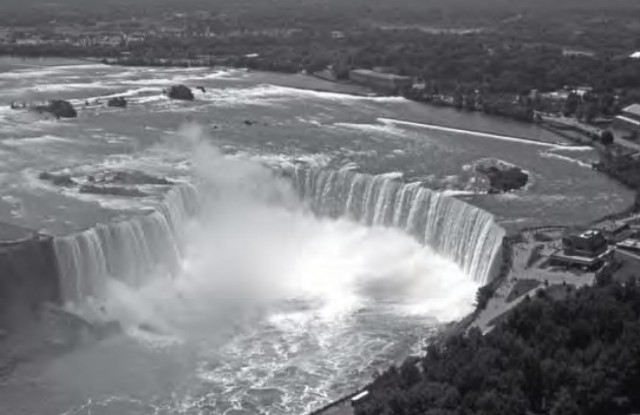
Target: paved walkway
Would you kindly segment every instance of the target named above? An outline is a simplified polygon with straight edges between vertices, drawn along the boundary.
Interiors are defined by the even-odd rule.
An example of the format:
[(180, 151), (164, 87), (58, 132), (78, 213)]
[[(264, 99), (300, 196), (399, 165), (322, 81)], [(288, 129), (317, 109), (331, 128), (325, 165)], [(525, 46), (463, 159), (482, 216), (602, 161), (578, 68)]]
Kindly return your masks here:
[[(542, 266), (545, 261), (552, 253), (561, 248), (561, 236), (563, 229), (528, 232), (523, 233), (524, 242), (514, 245), (514, 256), (511, 270), (508, 277), (498, 288), (493, 296), (489, 301), (486, 308), (482, 311), (470, 327), (478, 327), (484, 334), (493, 328), (492, 322), (497, 318), (516, 306), (529, 295), (533, 295), (539, 290), (546, 288), (546, 283), (550, 286), (566, 284), (577, 287), (594, 284), (595, 274), (591, 272), (574, 272), (554, 267)], [(538, 287), (526, 293), (522, 293), (519, 297), (509, 302), (506, 300), (519, 280), (532, 280), (541, 282)], [(543, 233), (552, 238), (549, 242), (536, 241), (533, 235), (537, 232)], [(536, 260), (530, 264), (533, 253), (537, 246), (541, 247)]]

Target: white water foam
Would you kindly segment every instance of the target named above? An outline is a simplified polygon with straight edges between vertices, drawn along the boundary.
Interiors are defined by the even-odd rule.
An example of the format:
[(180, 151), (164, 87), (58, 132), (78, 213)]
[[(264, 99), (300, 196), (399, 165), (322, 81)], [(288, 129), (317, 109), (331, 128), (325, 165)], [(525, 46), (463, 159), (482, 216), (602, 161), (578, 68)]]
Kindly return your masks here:
[(578, 165), (578, 166), (590, 169), (592, 168), (591, 164), (571, 157), (559, 154), (552, 152), (539, 152), (540, 156), (551, 159), (556, 159), (568, 162), (574, 164)]

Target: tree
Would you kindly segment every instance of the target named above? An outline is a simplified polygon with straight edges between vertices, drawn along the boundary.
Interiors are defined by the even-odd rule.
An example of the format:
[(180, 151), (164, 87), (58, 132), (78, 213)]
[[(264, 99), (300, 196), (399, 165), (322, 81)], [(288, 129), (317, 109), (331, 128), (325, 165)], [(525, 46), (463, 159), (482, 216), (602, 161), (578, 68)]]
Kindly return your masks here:
[(575, 92), (571, 92), (568, 96), (565, 102), (563, 110), (563, 114), (566, 116), (570, 116), (576, 113), (580, 104), (580, 98)]
[(550, 415), (583, 415), (579, 407), (575, 400), (571, 395), (567, 388), (562, 388), (559, 392), (552, 406), (550, 411)]
[(614, 140), (614, 135), (610, 130), (606, 130), (601, 133), (600, 140), (603, 144), (608, 146), (609, 145), (613, 144)]

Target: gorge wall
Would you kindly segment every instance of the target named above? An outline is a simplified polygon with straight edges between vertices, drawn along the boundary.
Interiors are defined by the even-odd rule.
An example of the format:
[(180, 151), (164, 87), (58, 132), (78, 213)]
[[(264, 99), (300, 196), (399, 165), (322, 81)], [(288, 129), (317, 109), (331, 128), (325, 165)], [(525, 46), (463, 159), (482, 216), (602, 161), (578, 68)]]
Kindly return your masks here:
[(35, 234), (18, 242), (0, 244), (0, 329), (12, 330), (34, 319), (40, 306), (47, 302), (57, 302), (61, 300), (59, 289), (59, 278), (52, 238)]

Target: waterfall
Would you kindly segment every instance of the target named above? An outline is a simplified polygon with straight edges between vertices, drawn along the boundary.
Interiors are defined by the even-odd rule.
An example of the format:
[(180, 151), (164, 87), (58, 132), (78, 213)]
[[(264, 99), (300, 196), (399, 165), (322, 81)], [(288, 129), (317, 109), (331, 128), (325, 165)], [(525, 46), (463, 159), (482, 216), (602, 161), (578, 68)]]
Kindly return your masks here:
[[(504, 231), (495, 222), (491, 214), (459, 200), (425, 188), (418, 183), (406, 184), (384, 176), (374, 176), (346, 171), (311, 169), (299, 166), (292, 171), (293, 187), (312, 212), (319, 216), (335, 218), (345, 217), (368, 226), (385, 226), (399, 228), (456, 263), (479, 283), (485, 284), (490, 278), (492, 264), (499, 251)], [(150, 278), (171, 278), (179, 272), (184, 225), (202, 207), (198, 190), (190, 185), (180, 185), (172, 188), (161, 203), (148, 213), (120, 221), (97, 225), (80, 233), (55, 238), (53, 242), (60, 279), (60, 291), (64, 303), (77, 303), (88, 297), (100, 298), (109, 280), (114, 279), (133, 287), (141, 286)]]
[(172, 188), (165, 197), (150, 213), (107, 224), (99, 224), (80, 233), (55, 238), (53, 243), (60, 277), (61, 296), (65, 303), (76, 303), (88, 297), (100, 298), (109, 278), (119, 280), (131, 286), (139, 286), (152, 276), (173, 277), (178, 272), (181, 254), (181, 240), (185, 222), (196, 213), (200, 205), (198, 193), (194, 187), (189, 185), (180, 185)]
[(481, 209), (457, 199), (423, 187), (418, 183), (407, 184), (382, 176), (374, 176), (346, 171), (334, 171), (296, 166), (292, 173), (293, 186), (315, 214), (332, 218), (345, 217), (368, 226), (387, 226), (402, 229), (421, 243), (429, 246), (456, 263), (479, 283), (485, 284), (490, 280), (493, 262), (500, 250), (504, 231), (495, 221), (493, 215)]

